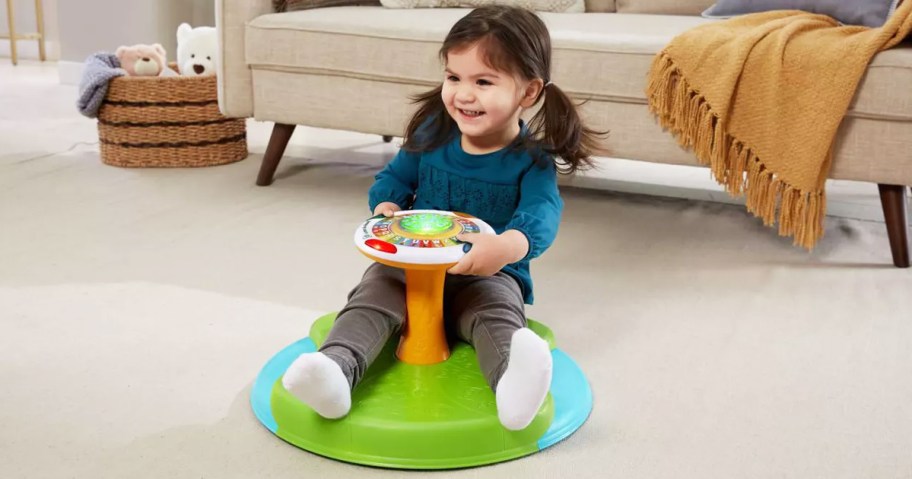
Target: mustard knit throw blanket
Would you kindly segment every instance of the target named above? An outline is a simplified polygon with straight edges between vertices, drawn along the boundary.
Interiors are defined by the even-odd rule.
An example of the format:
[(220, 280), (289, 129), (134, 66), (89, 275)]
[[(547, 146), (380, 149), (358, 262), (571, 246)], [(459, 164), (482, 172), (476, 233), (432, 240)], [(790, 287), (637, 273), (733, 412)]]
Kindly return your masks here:
[(822, 235), (825, 204), (824, 184), (830, 168), (834, 138), (868, 64), (877, 52), (896, 46), (912, 29), (912, 1), (906, 0), (882, 28), (842, 26), (830, 17), (797, 11), (775, 11), (746, 15), (697, 27), (676, 37), (655, 59), (648, 79), (647, 96), (650, 108), (662, 126), (671, 131), (682, 146), (692, 148), (700, 162), (711, 167), (713, 177), (732, 195), (746, 195), (746, 208), (769, 226), (775, 222), (778, 203), (779, 235), (794, 237), (795, 244), (811, 249)]

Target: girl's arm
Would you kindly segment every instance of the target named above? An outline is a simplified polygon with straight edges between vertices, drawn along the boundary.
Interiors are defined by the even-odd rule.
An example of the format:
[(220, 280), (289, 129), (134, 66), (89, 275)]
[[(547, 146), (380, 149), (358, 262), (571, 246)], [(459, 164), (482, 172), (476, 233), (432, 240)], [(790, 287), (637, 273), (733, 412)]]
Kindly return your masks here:
[(375, 212), (381, 203), (392, 203), (405, 210), (411, 205), (418, 183), (418, 169), (420, 162), (420, 153), (408, 152), (404, 150), (400, 150), (391, 162), (375, 176), (375, 181), (369, 191), (369, 203), (370, 211)]
[(520, 186), (520, 200), (512, 218), (505, 228), (505, 234), (511, 231), (519, 232), (524, 236), (528, 244), (527, 252), (516, 261), (535, 258), (541, 255), (551, 246), (557, 234), (563, 207), (563, 202), (560, 196), (557, 184), (557, 173), (554, 165), (550, 164), (546, 167), (534, 165), (524, 174)]
[(522, 178), (520, 188), (520, 201), (512, 218), (501, 235), (464, 234), (457, 236), (459, 240), (472, 243), (472, 249), (460, 262), (448, 271), (453, 274), (489, 276), (495, 274), (505, 266), (522, 260), (534, 258), (542, 254), (552, 243), (556, 236), (563, 206), (557, 186), (556, 170), (553, 164), (546, 168), (534, 166)]

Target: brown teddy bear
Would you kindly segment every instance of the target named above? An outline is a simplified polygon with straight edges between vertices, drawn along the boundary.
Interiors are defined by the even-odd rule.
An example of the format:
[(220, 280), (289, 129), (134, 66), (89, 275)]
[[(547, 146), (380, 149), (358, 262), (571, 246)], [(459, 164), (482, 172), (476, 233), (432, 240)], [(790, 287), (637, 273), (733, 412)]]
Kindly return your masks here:
[(158, 76), (163, 74), (167, 74), (166, 70), (170, 70), (167, 65), (166, 58), (166, 52), (162, 45), (158, 44), (149, 45), (143, 44), (137, 44), (130, 46), (121, 46), (116, 50), (115, 55), (120, 62), (122, 68), (131, 76)]

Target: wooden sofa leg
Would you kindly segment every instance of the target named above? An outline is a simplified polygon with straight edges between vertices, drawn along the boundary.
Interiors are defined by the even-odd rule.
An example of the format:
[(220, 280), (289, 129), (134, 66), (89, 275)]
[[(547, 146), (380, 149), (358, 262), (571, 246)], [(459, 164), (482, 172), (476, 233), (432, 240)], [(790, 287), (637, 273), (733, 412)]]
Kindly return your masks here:
[(906, 208), (906, 186), (879, 184), (879, 191), (891, 248), (894, 265), (901, 268), (910, 268), (910, 261), (908, 234), (908, 224)]
[(256, 182), (257, 186), (269, 186), (273, 181), (273, 177), (279, 163), (283, 155), (287, 145), (297, 125), (276, 123), (271, 134)]

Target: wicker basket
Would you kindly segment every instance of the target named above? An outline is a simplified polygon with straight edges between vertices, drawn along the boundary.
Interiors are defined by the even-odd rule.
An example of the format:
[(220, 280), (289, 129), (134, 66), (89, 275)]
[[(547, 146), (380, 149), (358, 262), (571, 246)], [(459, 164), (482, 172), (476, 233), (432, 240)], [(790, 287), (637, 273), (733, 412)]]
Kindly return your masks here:
[(219, 112), (216, 77), (131, 77), (123, 76), (111, 80), (105, 99), (98, 113), (98, 128), (101, 157), (104, 164), (125, 167), (195, 167), (219, 165), (238, 161), (248, 157), (245, 119), (226, 118)]

